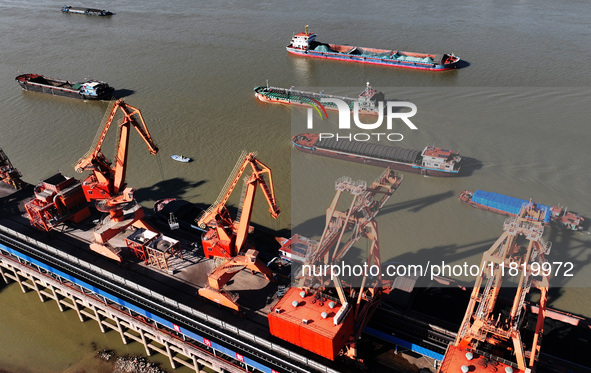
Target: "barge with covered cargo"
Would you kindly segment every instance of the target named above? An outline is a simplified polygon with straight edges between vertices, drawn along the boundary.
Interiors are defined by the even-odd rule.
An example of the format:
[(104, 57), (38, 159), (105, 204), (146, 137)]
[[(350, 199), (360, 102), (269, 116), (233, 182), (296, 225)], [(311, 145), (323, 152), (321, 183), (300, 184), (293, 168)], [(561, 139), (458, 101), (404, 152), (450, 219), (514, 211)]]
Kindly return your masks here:
[(382, 49), (359, 47), (355, 46), (321, 43), (316, 40), (317, 35), (308, 31), (308, 26), (306, 26), (305, 31), (295, 34), (286, 48), (289, 53), (301, 56), (311, 57), (353, 62), (423, 70), (442, 71), (456, 68), (461, 59), (453, 53), (437, 54), (431, 54)]
[(389, 167), (397, 170), (432, 176), (451, 176), (458, 175), (461, 169), (462, 159), (457, 152), (433, 146), (427, 146), (421, 151), (360, 141), (351, 141), (347, 139), (323, 138), (318, 134), (307, 133), (296, 135), (292, 138), (292, 142), (296, 149), (307, 153), (314, 154), (366, 164), (382, 167)]
[(109, 86), (106, 82), (95, 80), (89, 80), (85, 82), (74, 82), (52, 78), (37, 74), (23, 74), (16, 77), (15, 79), (23, 90), (45, 93), (53, 95), (88, 100), (101, 100), (110, 99), (115, 89)]
[(493, 212), (509, 216), (516, 216), (519, 212), (522, 206), (529, 203), (534, 203), (537, 209), (545, 210), (544, 221), (545, 225), (554, 225), (564, 229), (573, 230), (581, 230), (583, 227), (584, 218), (559, 206), (549, 206), (521, 199), (500, 194), (481, 190), (472, 191), (464, 190), (459, 194), (459, 199), (463, 202), (471, 206)]
[(290, 89), (266, 86), (261, 86), (254, 88), (255, 95), (261, 102), (290, 105), (309, 106), (322, 106), (326, 109), (339, 110), (334, 102), (324, 102), (320, 103), (322, 99), (332, 98), (341, 100), (347, 104), (352, 112), (356, 105), (360, 114), (380, 115), (380, 107), (379, 103), (385, 101), (384, 93), (378, 91), (372, 88), (368, 82), (365, 89), (355, 98), (325, 94), (324, 92), (313, 92), (296, 90), (292, 87), (288, 88)]

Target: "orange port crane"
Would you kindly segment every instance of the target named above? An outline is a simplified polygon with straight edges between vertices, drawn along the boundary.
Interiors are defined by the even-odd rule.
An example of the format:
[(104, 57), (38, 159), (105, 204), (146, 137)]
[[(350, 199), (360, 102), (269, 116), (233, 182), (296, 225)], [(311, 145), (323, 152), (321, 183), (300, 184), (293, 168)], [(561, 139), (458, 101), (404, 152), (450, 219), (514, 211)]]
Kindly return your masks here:
[[(390, 286), (381, 278), (380, 271), (381, 264), (377, 224), (375, 217), (402, 182), (402, 178), (387, 168), (370, 186), (364, 181), (353, 181), (347, 177), (340, 178), (335, 184), (336, 193), (326, 213), (326, 224), (319, 242), (294, 237), (283, 246), (292, 244), (308, 246), (300, 250), (305, 260), (298, 273), (294, 277), (297, 285), (289, 289), (268, 315), (270, 330), (273, 335), (332, 360), (343, 351), (349, 358), (357, 359), (357, 343), (362, 331), (381, 302), (381, 294), (389, 292)], [(366, 238), (370, 244), (367, 266), (376, 268), (378, 272), (363, 276), (359, 284), (332, 269), (334, 263), (338, 268), (350, 249), (362, 238)], [(340, 212), (337, 208), (343, 192), (351, 193), (353, 199), (348, 209)], [(318, 275), (311, 268), (324, 268), (329, 270)]]
[[(100, 126), (95, 146), (75, 165), (75, 170), (79, 172), (89, 170), (93, 172), (83, 183), (83, 190), (88, 201), (95, 200), (107, 200), (111, 206), (131, 201), (133, 197), (130, 190), (125, 191), (126, 185), (125, 181), (127, 166), (130, 127), (133, 126), (148, 146), (149, 152), (154, 155), (158, 153), (158, 148), (153, 142), (139, 109), (127, 104), (122, 99), (113, 102), (111, 108), (107, 110), (101, 130)], [(116, 153), (115, 165), (111, 163), (102, 152), (102, 146), (109, 130), (119, 109), (124, 117), (118, 122), (119, 132)]]
[[(197, 220), (197, 224), (201, 229), (209, 228), (202, 238), (203, 249), (207, 258), (216, 257), (231, 258), (236, 256), (245, 246), (247, 236), (250, 230), (250, 224), (254, 200), (257, 187), (260, 186), (269, 206), (269, 210), (273, 219), (278, 217), (280, 210), (276, 203), (271, 170), (256, 158), (255, 154), (243, 152), (219, 197)], [(253, 172), (245, 182), (237, 217), (233, 220), (226, 206), (227, 202), (243, 174), (249, 165)], [(264, 180), (267, 175), (268, 182)]]
[[(518, 216), (509, 218), (504, 222), (504, 232), (500, 237), (483, 256), (481, 264), (482, 273), (476, 278), (470, 301), (455, 341), (448, 349), (439, 370), (440, 373), (467, 371), (497, 372), (512, 372), (517, 373), (534, 372), (538, 361), (545, 316), (550, 273), (546, 269), (550, 267), (544, 256), (549, 254), (551, 245), (542, 239), (545, 210), (538, 208), (531, 202), (522, 207)], [(540, 290), (539, 311), (531, 341), (524, 342), (521, 333), (524, 319), (525, 299), (532, 286)], [(504, 279), (506, 284), (513, 282), (515, 292), (513, 302), (505, 304), (498, 299)]]
[[(95, 200), (95, 207), (102, 212), (107, 212), (111, 215), (102, 221), (102, 225), (95, 230), (95, 242), (91, 245), (91, 249), (121, 262), (120, 255), (107, 245), (107, 241), (131, 225), (152, 231), (156, 231), (142, 220), (144, 216), (144, 211), (134, 198), (135, 189), (126, 187), (125, 177), (127, 169), (129, 138), (132, 125), (147, 145), (150, 153), (154, 155), (158, 153), (158, 148), (154, 143), (149, 133), (140, 110), (119, 99), (111, 103), (105, 114), (95, 140), (95, 144), (84, 157), (79, 160), (75, 166), (75, 171), (82, 172), (89, 169), (92, 173), (82, 182), (82, 188), (87, 201)], [(116, 157), (112, 164), (102, 152), (102, 147), (108, 132), (114, 121), (119, 110), (124, 116), (117, 124), (119, 131), (116, 146)]]
[[(209, 229), (203, 234), (202, 244), (206, 257), (225, 258), (224, 262), (213, 270), (208, 277), (208, 286), (198, 290), (200, 296), (238, 312), (240, 308), (237, 296), (222, 289), (242, 269), (248, 269), (253, 273), (258, 272), (263, 274), (268, 280), (272, 280), (272, 272), (258, 257), (258, 253), (251, 244), (247, 244), (247, 236), (252, 230), (250, 224), (253, 206), (257, 187), (260, 187), (269, 205), (269, 210), (273, 218), (277, 217), (280, 211), (275, 198), (271, 170), (256, 158), (255, 154), (243, 152), (240, 157), (217, 200), (196, 220), (199, 227)], [(252, 168), (252, 173), (245, 180), (237, 218), (233, 220), (226, 206), (229, 198), (248, 166)], [(266, 174), (268, 182), (264, 179)]]

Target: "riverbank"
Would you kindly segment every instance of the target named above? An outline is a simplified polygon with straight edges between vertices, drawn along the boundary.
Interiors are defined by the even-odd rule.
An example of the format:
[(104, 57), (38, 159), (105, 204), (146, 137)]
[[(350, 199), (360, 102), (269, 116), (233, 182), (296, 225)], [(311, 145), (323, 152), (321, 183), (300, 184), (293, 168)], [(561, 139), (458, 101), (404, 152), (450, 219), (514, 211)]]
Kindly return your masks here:
[[(122, 344), (120, 334), (112, 332), (101, 333), (95, 322), (88, 321), (81, 324), (76, 312), (60, 312), (54, 302), (40, 303), (37, 294), (33, 292), (23, 294), (17, 283), (11, 283), (0, 290), (0, 302), (5, 305), (0, 324), (0, 345), (7, 346), (0, 354), (0, 373), (112, 373), (135, 372), (150, 373), (172, 371), (167, 357), (160, 355), (149, 356), (149, 361), (162, 370), (141, 370), (132, 368), (147, 368), (144, 363), (134, 367), (132, 358), (139, 357), (147, 360), (143, 346), (137, 343)], [(99, 358), (99, 353), (110, 349), (116, 353), (109, 361)], [(118, 357), (132, 357), (123, 365), (124, 360), (116, 364)], [(191, 372), (185, 367), (180, 367), (174, 372), (183, 373)]]
[(102, 350), (97, 352), (97, 358), (107, 362), (111, 362), (112, 368), (111, 373), (166, 373), (169, 371), (160, 368), (158, 364), (150, 361), (144, 357), (136, 355), (128, 355), (120, 356), (113, 350)]

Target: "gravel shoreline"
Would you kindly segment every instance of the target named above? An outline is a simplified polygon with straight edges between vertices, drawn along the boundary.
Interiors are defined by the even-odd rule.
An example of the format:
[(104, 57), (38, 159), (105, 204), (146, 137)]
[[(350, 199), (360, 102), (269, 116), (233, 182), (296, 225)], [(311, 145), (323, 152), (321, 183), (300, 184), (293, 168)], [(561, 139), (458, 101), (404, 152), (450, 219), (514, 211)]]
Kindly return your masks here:
[(167, 371), (159, 367), (158, 364), (151, 362), (146, 358), (141, 356), (133, 355), (118, 356), (113, 350), (102, 350), (97, 352), (97, 358), (106, 361), (113, 362), (113, 368), (112, 373), (168, 373)]

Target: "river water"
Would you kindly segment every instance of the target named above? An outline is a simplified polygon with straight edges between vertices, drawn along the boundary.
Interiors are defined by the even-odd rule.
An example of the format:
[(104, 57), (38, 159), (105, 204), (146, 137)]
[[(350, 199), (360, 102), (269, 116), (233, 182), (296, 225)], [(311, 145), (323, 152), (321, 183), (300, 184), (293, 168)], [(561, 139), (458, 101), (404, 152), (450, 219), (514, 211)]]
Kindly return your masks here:
[[(456, 150), (466, 157), (467, 175), (455, 178), (428, 178), (409, 174), (381, 214), (380, 236), (382, 260), (408, 261), (431, 256), (453, 263), (476, 263), (502, 232), (503, 217), (464, 206), (455, 198), (462, 189), (482, 189), (553, 205), (562, 203), (591, 221), (589, 137), (591, 62), (589, 19), (591, 3), (573, 0), (565, 4), (544, 0), (457, 3), (452, 1), (394, 3), (385, 1), (343, 3), (335, 1), (311, 2), (234, 1), (200, 2), (181, 0), (165, 3), (148, 0), (141, 2), (105, 0), (99, 4), (70, 4), (105, 8), (117, 13), (111, 17), (95, 17), (60, 13), (63, 3), (54, 1), (8, 0), (0, 2), (0, 105), (2, 116), (0, 145), (28, 182), (35, 183), (58, 171), (79, 178), (72, 166), (90, 147), (107, 106), (106, 102), (86, 102), (21, 91), (13, 77), (28, 72), (72, 80), (105, 79), (127, 103), (140, 109), (161, 152), (156, 156), (149, 155), (143, 142), (132, 133), (127, 182), (137, 190), (136, 197), (148, 208), (159, 198), (180, 197), (205, 207), (214, 201), (242, 150), (254, 151), (272, 170), (282, 214), (276, 221), (268, 216), (263, 200), (257, 201), (253, 222), (278, 230), (297, 229), (302, 221), (321, 218), (334, 193), (334, 180), (342, 175), (372, 181), (381, 169), (304, 155), (291, 149), (290, 134), (306, 129), (294, 122), (289, 108), (259, 103), (251, 90), (258, 85), (293, 86), (356, 96), (368, 82), (391, 98), (411, 101), (418, 106), (414, 132), (400, 124), (393, 130), (405, 136), (399, 146), (416, 149), (432, 144)], [(61, 315), (53, 304), (40, 304), (11, 285), (0, 292), (0, 367), (22, 372), (61, 372), (79, 363), (90, 371), (91, 340), (103, 345), (117, 344), (117, 335), (102, 336), (94, 325), (80, 324), (70, 315)], [(302, 31), (307, 23), (320, 41), (423, 52), (453, 52), (467, 61), (463, 69), (438, 73), (305, 59), (288, 55), (284, 49), (293, 32)], [(550, 306), (591, 317), (591, 299), (587, 285), (591, 272), (589, 224), (582, 233), (547, 230), (543, 238), (554, 243), (549, 259), (573, 262), (575, 277), (557, 277)], [(174, 163), (171, 154), (183, 154), (196, 160), (188, 164)], [(25, 324), (31, 331), (26, 338), (16, 337)], [(44, 319), (44, 308), (55, 308), (54, 317)], [(113, 141), (108, 139), (104, 153), (110, 155)], [(26, 350), (37, 339), (34, 357)], [(55, 333), (53, 325), (72, 334)], [(297, 205), (290, 204), (292, 189), (296, 197)]]

